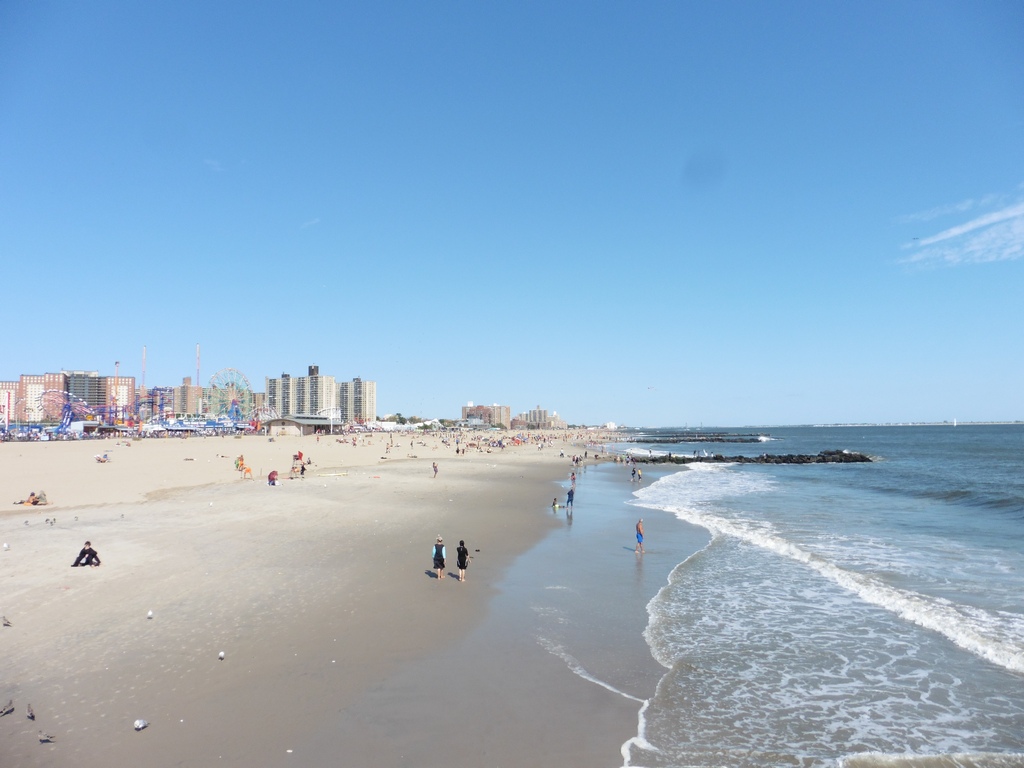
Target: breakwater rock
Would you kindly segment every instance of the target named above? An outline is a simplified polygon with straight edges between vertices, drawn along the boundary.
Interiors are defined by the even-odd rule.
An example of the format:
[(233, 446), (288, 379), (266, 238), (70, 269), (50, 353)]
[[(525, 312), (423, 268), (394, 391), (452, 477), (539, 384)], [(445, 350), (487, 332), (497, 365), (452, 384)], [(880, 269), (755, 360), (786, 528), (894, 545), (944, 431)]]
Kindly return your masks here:
[(722, 433), (717, 432), (703, 433), (687, 433), (676, 433), (665, 435), (654, 435), (644, 434), (640, 436), (633, 436), (626, 438), (626, 442), (641, 442), (650, 444), (683, 443), (753, 443), (764, 442), (771, 437), (764, 433), (752, 434)]
[(635, 457), (638, 462), (655, 464), (662, 463), (687, 464), (692, 463), (730, 463), (753, 464), (812, 464), (835, 463), (869, 463), (873, 460), (865, 454), (841, 450), (831, 450), (812, 455), (806, 454), (763, 454), (756, 456), (726, 456), (719, 454), (704, 456), (689, 456), (674, 454), (644, 457)]

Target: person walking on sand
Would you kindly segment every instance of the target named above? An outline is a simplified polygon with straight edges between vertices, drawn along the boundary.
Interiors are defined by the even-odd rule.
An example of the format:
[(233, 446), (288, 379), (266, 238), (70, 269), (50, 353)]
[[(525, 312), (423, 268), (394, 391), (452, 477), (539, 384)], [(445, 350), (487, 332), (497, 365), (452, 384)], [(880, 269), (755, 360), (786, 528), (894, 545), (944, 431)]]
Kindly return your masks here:
[(433, 476), (435, 479), (438, 473), (438, 465), (436, 461), (434, 461), (432, 466), (433, 470)]
[(457, 548), (457, 563), (459, 571), (459, 582), (465, 582), (465, 574), (470, 558), (471, 560), (468, 549), (466, 548), (464, 540), (460, 540), (459, 545)]
[(636, 524), (636, 538), (637, 542), (635, 550), (635, 553), (644, 553), (644, 548), (643, 543), (644, 535), (643, 520), (641, 517)]
[(433, 566), (437, 573), (437, 580), (444, 579), (444, 574), (446, 555), (445, 547), (441, 536), (439, 535), (433, 548)]

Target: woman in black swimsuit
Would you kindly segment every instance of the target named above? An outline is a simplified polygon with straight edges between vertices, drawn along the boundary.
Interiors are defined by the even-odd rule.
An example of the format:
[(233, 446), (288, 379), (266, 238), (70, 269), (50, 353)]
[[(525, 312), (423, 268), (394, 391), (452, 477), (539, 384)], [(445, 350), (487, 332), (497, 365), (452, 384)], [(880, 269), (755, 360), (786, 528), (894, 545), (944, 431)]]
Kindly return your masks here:
[(468, 566), (468, 562), (470, 558), (464, 540), (460, 540), (459, 545), (457, 548), (457, 563), (459, 571), (459, 581), (465, 581), (465, 572)]

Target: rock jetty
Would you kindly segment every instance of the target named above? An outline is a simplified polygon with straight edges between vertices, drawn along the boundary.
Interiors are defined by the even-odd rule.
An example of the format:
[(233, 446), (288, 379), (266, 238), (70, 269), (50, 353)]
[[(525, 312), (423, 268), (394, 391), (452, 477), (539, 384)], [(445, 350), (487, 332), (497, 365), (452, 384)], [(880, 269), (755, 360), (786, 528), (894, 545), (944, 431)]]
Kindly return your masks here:
[(663, 463), (685, 464), (694, 463), (730, 463), (753, 464), (813, 464), (836, 463), (869, 463), (873, 460), (865, 454), (841, 450), (828, 450), (813, 455), (807, 454), (763, 454), (756, 456), (726, 456), (719, 454), (704, 456), (691, 456), (672, 454), (645, 457), (639, 456), (635, 457), (637, 462), (654, 464)]

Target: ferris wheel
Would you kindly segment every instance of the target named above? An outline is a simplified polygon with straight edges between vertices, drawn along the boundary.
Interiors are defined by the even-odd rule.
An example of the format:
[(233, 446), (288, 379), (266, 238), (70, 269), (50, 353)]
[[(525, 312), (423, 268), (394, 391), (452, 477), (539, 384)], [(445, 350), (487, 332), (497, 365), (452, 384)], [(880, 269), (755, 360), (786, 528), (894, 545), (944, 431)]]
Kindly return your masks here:
[(241, 420), (251, 411), (253, 398), (250, 384), (247, 378), (238, 370), (231, 368), (224, 368), (214, 374), (210, 380), (208, 413), (215, 416), (225, 416), (237, 421)]

